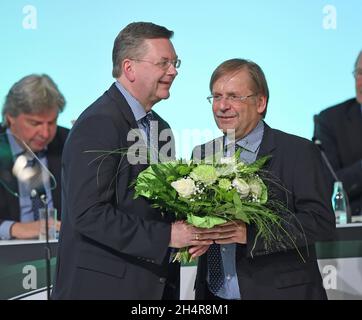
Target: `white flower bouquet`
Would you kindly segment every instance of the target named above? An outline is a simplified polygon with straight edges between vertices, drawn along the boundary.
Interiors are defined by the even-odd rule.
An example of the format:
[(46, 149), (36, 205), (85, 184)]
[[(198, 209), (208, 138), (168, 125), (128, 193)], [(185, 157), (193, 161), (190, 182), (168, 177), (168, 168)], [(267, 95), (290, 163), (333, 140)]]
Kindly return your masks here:
[[(269, 157), (264, 157), (248, 165), (238, 160), (241, 152), (237, 152), (233, 157), (223, 158), (216, 163), (175, 160), (151, 165), (139, 174), (134, 184), (135, 190), (135, 198), (142, 196), (152, 201), (152, 206), (175, 214), (177, 220), (185, 220), (196, 227), (205, 228), (211, 228), (216, 225), (225, 223), (230, 221), (241, 220), (247, 224), (255, 224), (257, 231), (255, 244), (258, 238), (262, 237), (266, 244), (270, 244), (274, 241), (280, 241), (281, 236), (275, 233), (280, 231), (290, 237), (281, 224), (283, 218), (277, 213), (273, 211), (275, 204), (271, 205), (268, 200), (268, 193), (267, 188), (259, 174)], [(181, 248), (174, 259), (184, 263), (190, 262), (191, 258), (187, 248)]]

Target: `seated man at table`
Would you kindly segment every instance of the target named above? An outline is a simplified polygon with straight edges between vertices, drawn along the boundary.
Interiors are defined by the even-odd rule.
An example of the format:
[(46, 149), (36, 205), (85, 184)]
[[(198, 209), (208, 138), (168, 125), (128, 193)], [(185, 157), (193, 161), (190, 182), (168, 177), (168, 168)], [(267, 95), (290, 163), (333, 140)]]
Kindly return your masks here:
[[(37, 238), (39, 234), (39, 209), (46, 205), (50, 208), (56, 208), (60, 218), (60, 185), (61, 155), (64, 143), (68, 134), (68, 130), (57, 125), (58, 114), (63, 111), (65, 104), (65, 99), (53, 81), (49, 76), (32, 74), (25, 77), (13, 85), (6, 97), (2, 110), (3, 122), (0, 128), (0, 239), (4, 240), (15, 239), (28, 239)], [(46, 201), (41, 201), (39, 194), (34, 194), (34, 189), (30, 189), (27, 185), (28, 181), (23, 181), (14, 175), (14, 164), (19, 157), (25, 154), (37, 155), (31, 161), (37, 161), (40, 167), (47, 168), (57, 183), (56, 189), (50, 179), (42, 182), (42, 192)], [(57, 222), (58, 231), (61, 223)], [(30, 159), (28, 159), (27, 167)]]
[(319, 115), (315, 116), (315, 126), (314, 137), (319, 140), (324, 151), (337, 177), (343, 184), (343, 186), (348, 195), (352, 217), (352, 221), (362, 221), (362, 145), (359, 139), (362, 134), (362, 51), (360, 51), (355, 62), (353, 74), (355, 82), (355, 97), (321, 111)]

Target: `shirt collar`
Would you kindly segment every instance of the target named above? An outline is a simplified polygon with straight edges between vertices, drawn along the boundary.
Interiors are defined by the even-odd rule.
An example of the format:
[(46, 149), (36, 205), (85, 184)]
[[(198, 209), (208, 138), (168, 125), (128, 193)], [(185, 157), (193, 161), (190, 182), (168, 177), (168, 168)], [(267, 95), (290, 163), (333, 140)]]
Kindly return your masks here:
[[(116, 86), (125, 98), (131, 109), (136, 121), (139, 121), (146, 116), (146, 113), (144, 108), (136, 98), (135, 98), (124, 88), (120, 82), (116, 81), (115, 84)], [(148, 112), (151, 113), (151, 112), (152, 111)]]
[[(22, 154), (26, 153), (27, 152), (17, 141), (9, 128), (7, 128), (6, 131), (11, 151), (14, 157), (15, 158), (16, 158)], [(46, 155), (47, 147), (45, 147), (45, 149), (41, 151), (35, 153), (36, 155), (39, 159), (45, 157)], [(31, 156), (29, 152), (30, 158)]]
[(24, 148), (20, 146), (18, 142), (17, 142), (10, 129), (8, 128), (7, 127), (6, 132), (11, 150), (14, 157), (16, 157), (25, 152)]
[[(236, 142), (236, 146), (237, 145), (251, 152), (255, 153), (258, 149), (260, 146), (263, 137), (264, 129), (264, 124), (263, 120), (260, 120), (255, 128), (247, 135), (241, 139)], [(226, 136), (225, 146), (229, 143), (228, 139)]]

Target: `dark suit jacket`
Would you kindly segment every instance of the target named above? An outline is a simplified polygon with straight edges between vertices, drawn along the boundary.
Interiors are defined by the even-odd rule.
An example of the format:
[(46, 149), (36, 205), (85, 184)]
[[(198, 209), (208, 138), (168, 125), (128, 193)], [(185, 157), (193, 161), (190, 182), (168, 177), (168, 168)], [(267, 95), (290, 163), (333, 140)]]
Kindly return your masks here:
[[(0, 159), (0, 179), (3, 183), (0, 183), (0, 224), (2, 220), (9, 220), (20, 221), (20, 214), (19, 199), (6, 189), (5, 186), (10, 186), (10, 190), (18, 192), (18, 186), (16, 178), (12, 173), (13, 162), (10, 147), (4, 127), (0, 127), (0, 148), (1, 152)], [(65, 128), (58, 126), (56, 134), (54, 139), (48, 146), (47, 154), (48, 168), (55, 178), (58, 186), (52, 191), (52, 197), (55, 209), (57, 208), (58, 217), (60, 220), (61, 210), (61, 180), (60, 176), (61, 166), (61, 156), (64, 144), (69, 130)]]
[(351, 207), (352, 215), (362, 214), (362, 146), (361, 142), (362, 132), (362, 123), (361, 106), (355, 99), (351, 99), (327, 109), (321, 112), (316, 119), (315, 124), (315, 131), (314, 136), (322, 142), (322, 146), (338, 177), (342, 182), (348, 194)]
[[(56, 272), (56, 283), (53, 292), (53, 299), (159, 299), (163, 297), (167, 299), (178, 298), (178, 288), (179, 264), (169, 264), (169, 244), (171, 232), (171, 217), (163, 217), (159, 211), (152, 208), (145, 198), (133, 199), (134, 190), (131, 184), (146, 165), (130, 165), (124, 153), (134, 142), (127, 141), (127, 136), (131, 128), (138, 128), (137, 123), (129, 106), (117, 87), (113, 84), (102, 96), (83, 112), (73, 127), (64, 149), (62, 164), (62, 174), (63, 180), (62, 191), (63, 213), (59, 244)], [(169, 128), (167, 123), (154, 113), (160, 129)], [(175, 279), (170, 279), (170, 268), (176, 269)], [(165, 282), (172, 295), (165, 296)], [(107, 154), (107, 150), (120, 152)]]
[[(295, 241), (305, 261), (304, 263), (293, 245), (288, 240), (282, 245), (271, 246), (266, 250), (262, 238), (258, 240), (253, 251), (256, 234), (255, 226), (247, 224), (247, 245), (237, 245), (236, 256), (236, 265), (241, 298), (246, 299), (326, 299), (326, 294), (322, 284), (322, 279), (318, 268), (314, 243), (318, 240), (330, 239), (334, 237), (335, 221), (329, 198), (329, 194), (325, 187), (321, 167), (322, 163), (319, 152), (313, 144), (307, 140), (272, 129), (266, 125), (258, 157), (268, 155), (272, 156), (265, 168), (272, 180), (283, 185), (285, 189), (277, 187), (275, 183), (267, 182), (269, 197), (274, 200), (280, 200), (295, 216), (278, 211), (290, 222), (283, 226), (295, 237)], [(207, 255), (205, 254), (199, 260), (195, 287), (196, 293), (196, 299), (203, 299), (205, 291), (207, 270)]]

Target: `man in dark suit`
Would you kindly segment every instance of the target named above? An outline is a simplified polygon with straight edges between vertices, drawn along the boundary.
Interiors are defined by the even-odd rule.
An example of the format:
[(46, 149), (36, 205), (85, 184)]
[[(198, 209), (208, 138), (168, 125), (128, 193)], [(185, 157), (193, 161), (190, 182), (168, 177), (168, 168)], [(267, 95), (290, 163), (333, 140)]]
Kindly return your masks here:
[[(285, 235), (281, 242), (276, 242), (267, 248), (263, 239), (255, 240), (257, 232), (253, 224), (248, 225), (242, 222), (237, 223), (231, 222), (209, 230), (213, 234), (219, 234), (219, 238), (209, 249), (207, 253), (199, 258), (195, 288), (197, 299), (326, 299), (326, 293), (323, 287), (321, 275), (318, 268), (314, 243), (318, 240), (334, 237), (335, 221), (321, 169), (322, 163), (318, 149), (308, 140), (270, 128), (263, 120), (266, 113), (269, 94), (267, 83), (263, 72), (259, 66), (251, 61), (240, 59), (232, 59), (222, 63), (213, 73), (210, 83), (211, 96), (207, 97), (212, 105), (215, 120), (218, 126), (228, 136), (210, 142), (194, 149), (194, 156), (208, 157), (210, 151), (217, 154), (233, 141), (229, 137), (231, 131), (235, 136), (236, 147), (241, 148), (241, 158), (248, 164), (265, 155), (271, 156), (265, 167), (268, 177), (267, 181), (269, 198), (282, 204), (287, 209), (278, 209), (278, 213), (287, 221), (283, 226), (295, 242), (288, 241)], [(191, 254), (200, 248), (190, 248)], [(206, 234), (199, 237), (201, 239), (207, 238)]]
[[(38, 159), (51, 173), (54, 177), (57, 185), (49, 180), (44, 181), (44, 190), (49, 208), (53, 207), (57, 209), (59, 220), (61, 211), (60, 200), (60, 167), (62, 150), (69, 130), (56, 125), (58, 114), (64, 109), (65, 100), (50, 76), (33, 74), (23, 78), (12, 86), (6, 98), (2, 112), (4, 123), (0, 128), (0, 238), (6, 240), (15, 238), (20, 239), (38, 238), (39, 232), (39, 224), (37, 208), (33, 206), (34, 197), (30, 195), (30, 190), (27, 186), (28, 181), (23, 181), (14, 175), (14, 163), (19, 157), (27, 152), (27, 148), (37, 155)], [(59, 230), (60, 224), (58, 220), (57, 229)]]
[(362, 215), (362, 145), (360, 141), (362, 134), (362, 50), (358, 56), (355, 64), (353, 73), (355, 80), (356, 97), (322, 111), (315, 119), (315, 128), (314, 137), (321, 141), (324, 150), (338, 178), (342, 181), (349, 198), (352, 216), (358, 216)]
[(63, 212), (56, 272), (56, 283), (52, 295), (55, 299), (177, 299), (179, 295), (179, 265), (170, 263), (170, 247), (179, 248), (194, 244), (206, 244), (211, 241), (195, 241), (195, 228), (182, 223), (173, 223), (173, 218), (152, 208), (145, 198), (134, 199), (134, 189), (131, 185), (141, 171), (147, 167), (147, 154), (153, 157), (158, 149), (167, 159), (174, 151), (172, 145), (172, 134), (168, 124), (151, 109), (157, 102), (170, 96), (169, 90), (176, 76), (180, 61), (170, 40), (174, 32), (152, 23), (136, 22), (125, 27), (115, 39), (113, 51), (113, 76), (118, 80), (78, 118), (72, 129), (64, 149), (62, 164), (62, 196)]

